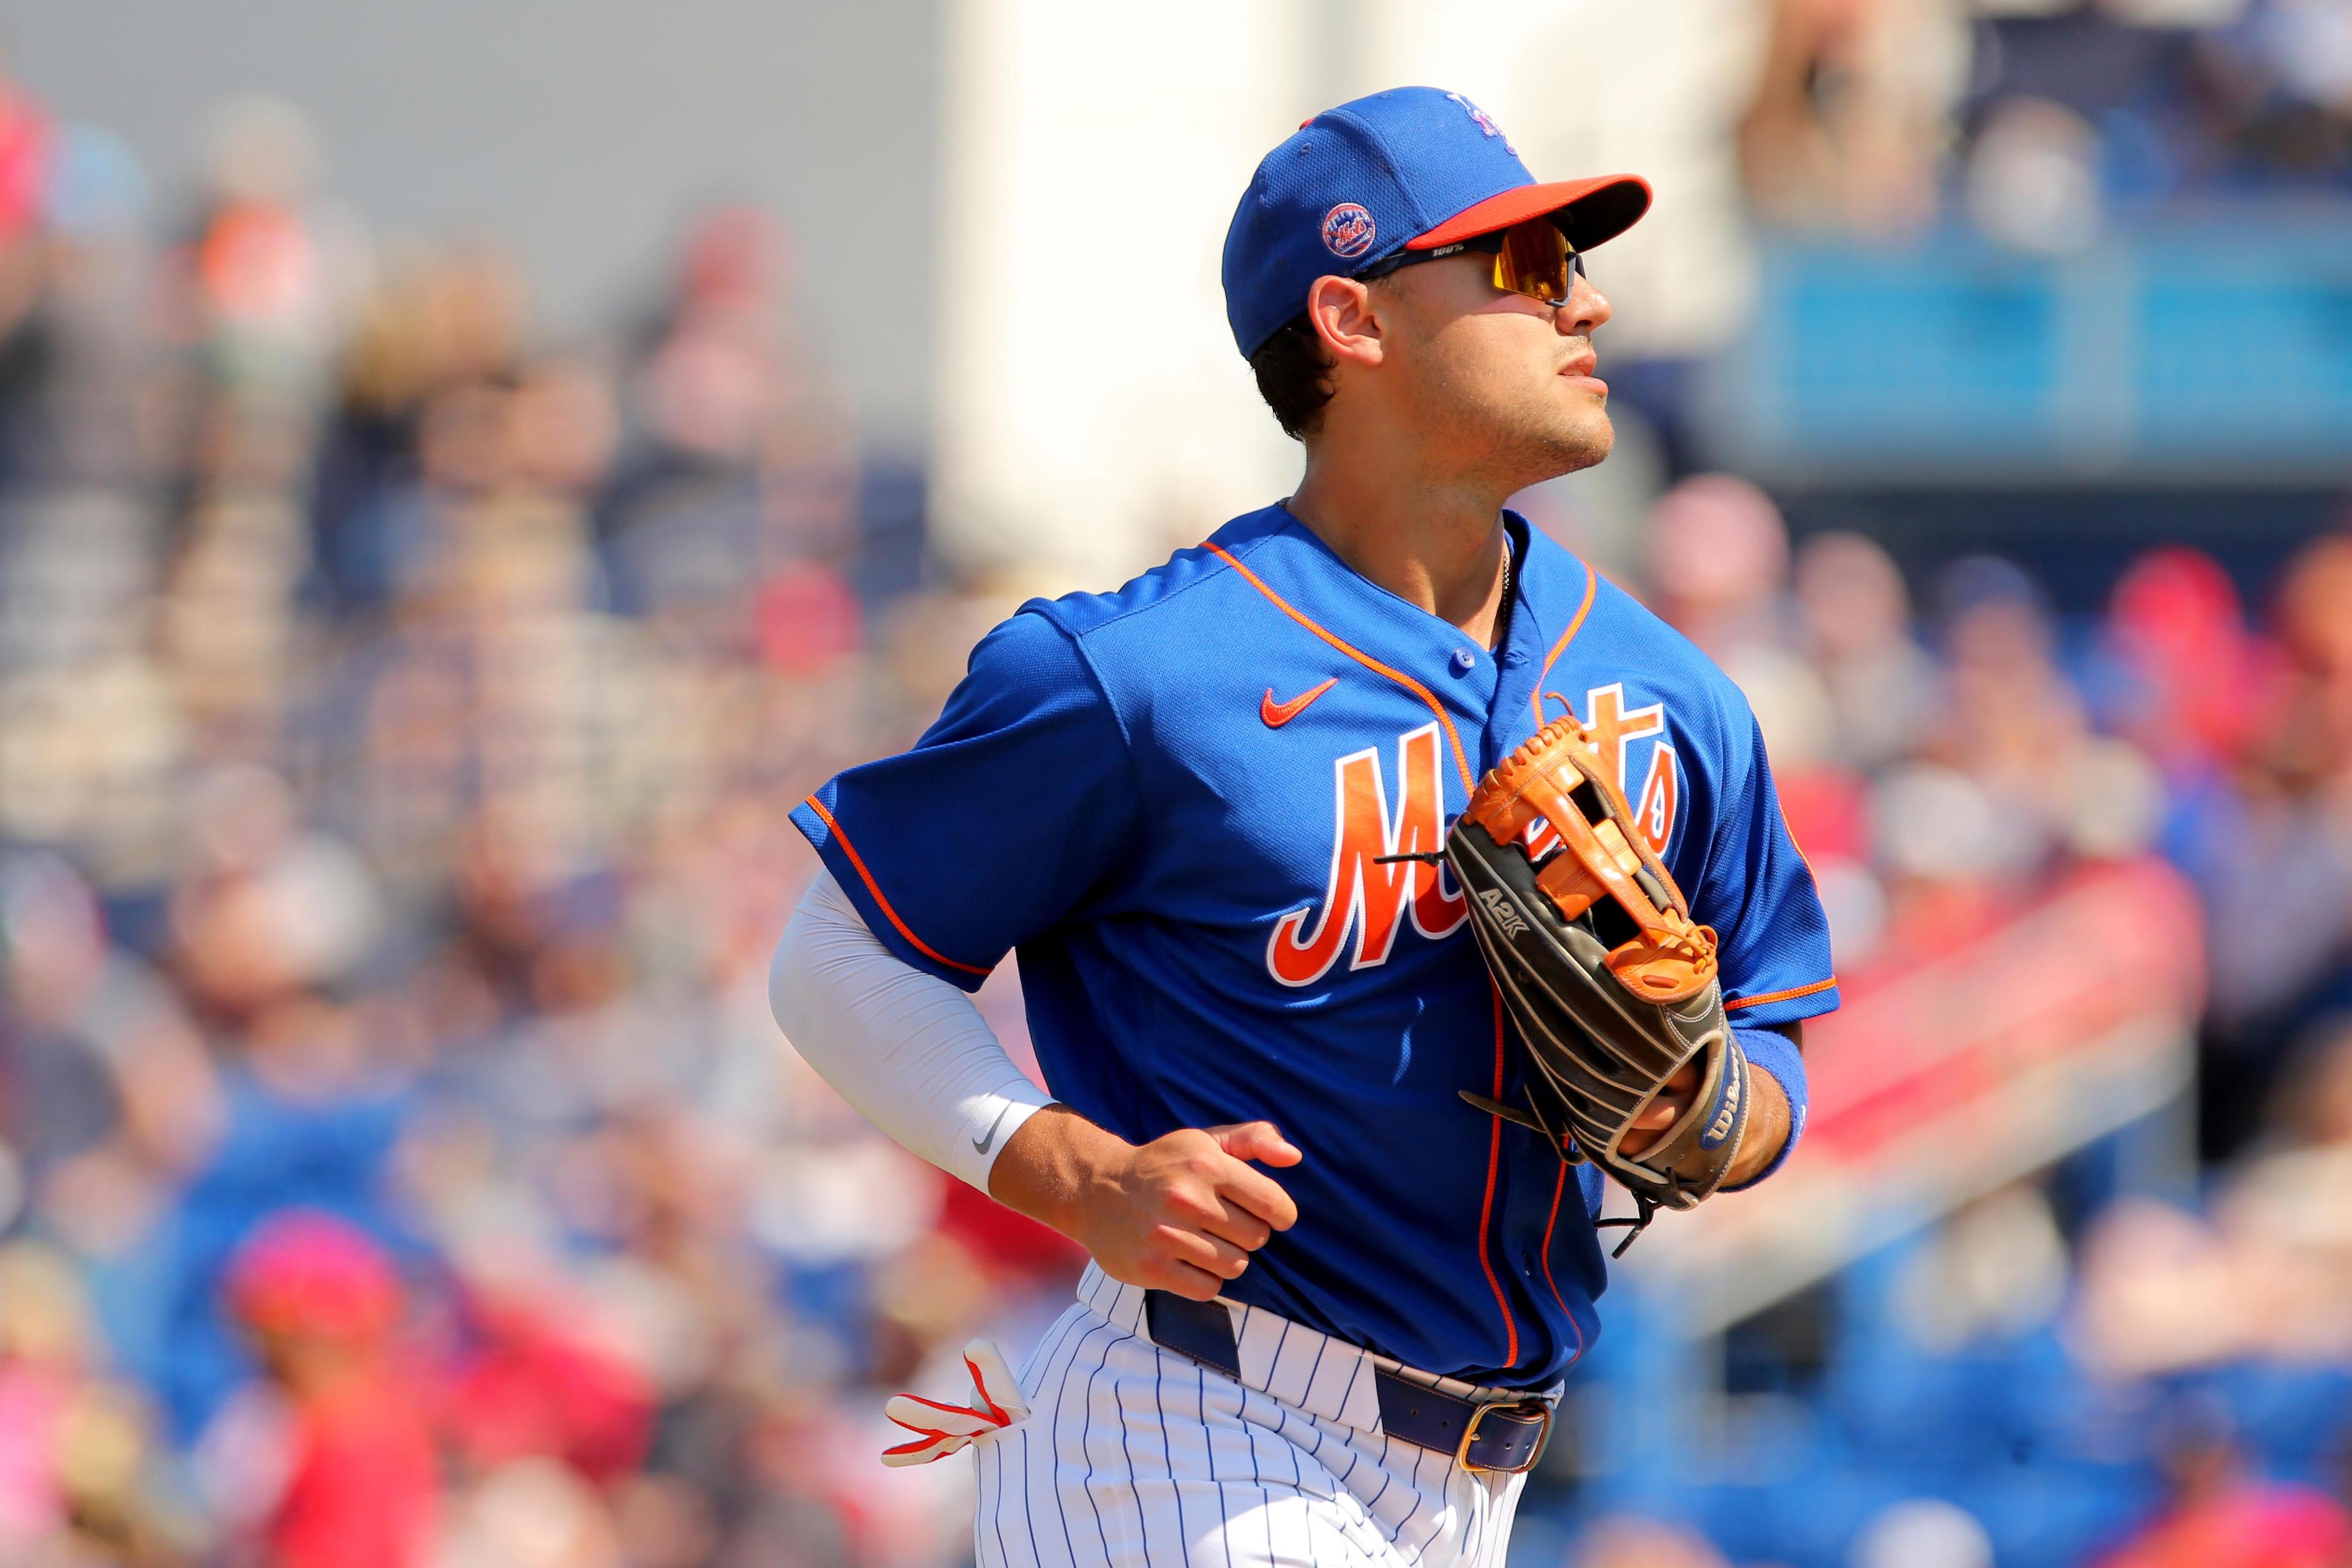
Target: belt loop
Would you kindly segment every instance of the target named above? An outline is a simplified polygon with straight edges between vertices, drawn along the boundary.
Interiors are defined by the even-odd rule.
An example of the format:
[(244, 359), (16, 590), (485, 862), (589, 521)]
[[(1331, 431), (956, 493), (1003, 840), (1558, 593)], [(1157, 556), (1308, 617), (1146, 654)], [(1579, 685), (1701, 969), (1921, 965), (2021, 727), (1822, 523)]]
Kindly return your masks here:
[(1199, 1302), (1165, 1290), (1150, 1289), (1145, 1292), (1144, 1312), (1147, 1336), (1159, 1345), (1207, 1365), (1239, 1383), (1242, 1364), (1229, 1310), (1219, 1301)]

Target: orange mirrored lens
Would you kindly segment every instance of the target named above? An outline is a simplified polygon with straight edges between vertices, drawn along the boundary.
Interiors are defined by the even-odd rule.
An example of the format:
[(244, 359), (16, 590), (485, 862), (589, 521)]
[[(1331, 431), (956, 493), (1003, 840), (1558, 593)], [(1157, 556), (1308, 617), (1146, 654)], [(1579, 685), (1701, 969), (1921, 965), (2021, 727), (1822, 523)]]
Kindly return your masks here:
[(1503, 233), (1502, 247), (1496, 258), (1493, 279), (1496, 287), (1556, 307), (1568, 301), (1571, 286), (1571, 251), (1564, 234), (1547, 218), (1517, 224)]

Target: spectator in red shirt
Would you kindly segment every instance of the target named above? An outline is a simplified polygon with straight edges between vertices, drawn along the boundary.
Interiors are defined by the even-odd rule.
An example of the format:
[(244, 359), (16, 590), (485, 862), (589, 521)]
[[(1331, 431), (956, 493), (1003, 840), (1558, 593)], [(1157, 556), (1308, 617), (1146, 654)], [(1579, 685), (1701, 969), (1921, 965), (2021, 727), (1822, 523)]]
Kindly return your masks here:
[(2312, 1489), (2268, 1481), (2249, 1474), (2237, 1449), (2225, 1433), (2209, 1426), (2177, 1439), (2165, 1459), (2174, 1495), (2172, 1504), (2131, 1542), (2102, 1561), (2098, 1568), (2344, 1568), (2352, 1563), (2352, 1514), (2335, 1500)]
[(266, 1373), (291, 1409), (284, 1487), (261, 1523), (261, 1561), (270, 1568), (423, 1568), (435, 1539), (438, 1473), (417, 1380), (402, 1376), (391, 1342), (404, 1305), (402, 1289), (383, 1250), (356, 1226), (324, 1214), (293, 1211), (265, 1221), (233, 1260), (226, 1289), (231, 1310), (252, 1337)]

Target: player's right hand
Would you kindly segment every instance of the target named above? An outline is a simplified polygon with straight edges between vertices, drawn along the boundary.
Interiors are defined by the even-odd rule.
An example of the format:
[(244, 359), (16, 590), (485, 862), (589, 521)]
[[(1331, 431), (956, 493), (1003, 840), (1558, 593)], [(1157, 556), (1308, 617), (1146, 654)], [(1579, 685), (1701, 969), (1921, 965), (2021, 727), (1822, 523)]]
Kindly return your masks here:
[(1181, 1130), (1139, 1146), (1128, 1143), (1059, 1106), (1035, 1114), (1012, 1137), (992, 1173), (991, 1191), (1002, 1200), (1053, 1225), (1084, 1247), (1106, 1273), (1123, 1282), (1208, 1300), (1246, 1268), (1250, 1253), (1297, 1221), (1297, 1208), (1282, 1187), (1255, 1165), (1296, 1166), (1304, 1156), (1268, 1121)]
[(1248, 1162), (1286, 1168), (1304, 1157), (1269, 1121), (1181, 1130), (1134, 1149), (1123, 1170), (1107, 1173), (1094, 1236), (1078, 1237), (1108, 1274), (1125, 1282), (1207, 1300), (1248, 1267), (1248, 1254), (1296, 1222), (1297, 1209), (1283, 1188)]

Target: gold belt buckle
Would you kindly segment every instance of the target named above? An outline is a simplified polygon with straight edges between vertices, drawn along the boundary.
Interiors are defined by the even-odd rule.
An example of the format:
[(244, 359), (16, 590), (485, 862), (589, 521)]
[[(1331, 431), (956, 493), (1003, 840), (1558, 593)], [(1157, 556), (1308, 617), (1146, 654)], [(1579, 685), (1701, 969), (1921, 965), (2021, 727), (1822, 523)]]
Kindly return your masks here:
[[(1493, 1473), (1521, 1474), (1534, 1468), (1547, 1446), (1554, 1415), (1552, 1405), (1538, 1397), (1513, 1401), (1491, 1401), (1475, 1405), (1455, 1454), (1456, 1462), (1472, 1474)], [(1541, 1423), (1534, 1446), (1524, 1463), (1507, 1467), (1490, 1467), (1473, 1464), (1468, 1455), (1484, 1418), (1498, 1411), (1517, 1415), (1536, 1415)]]

